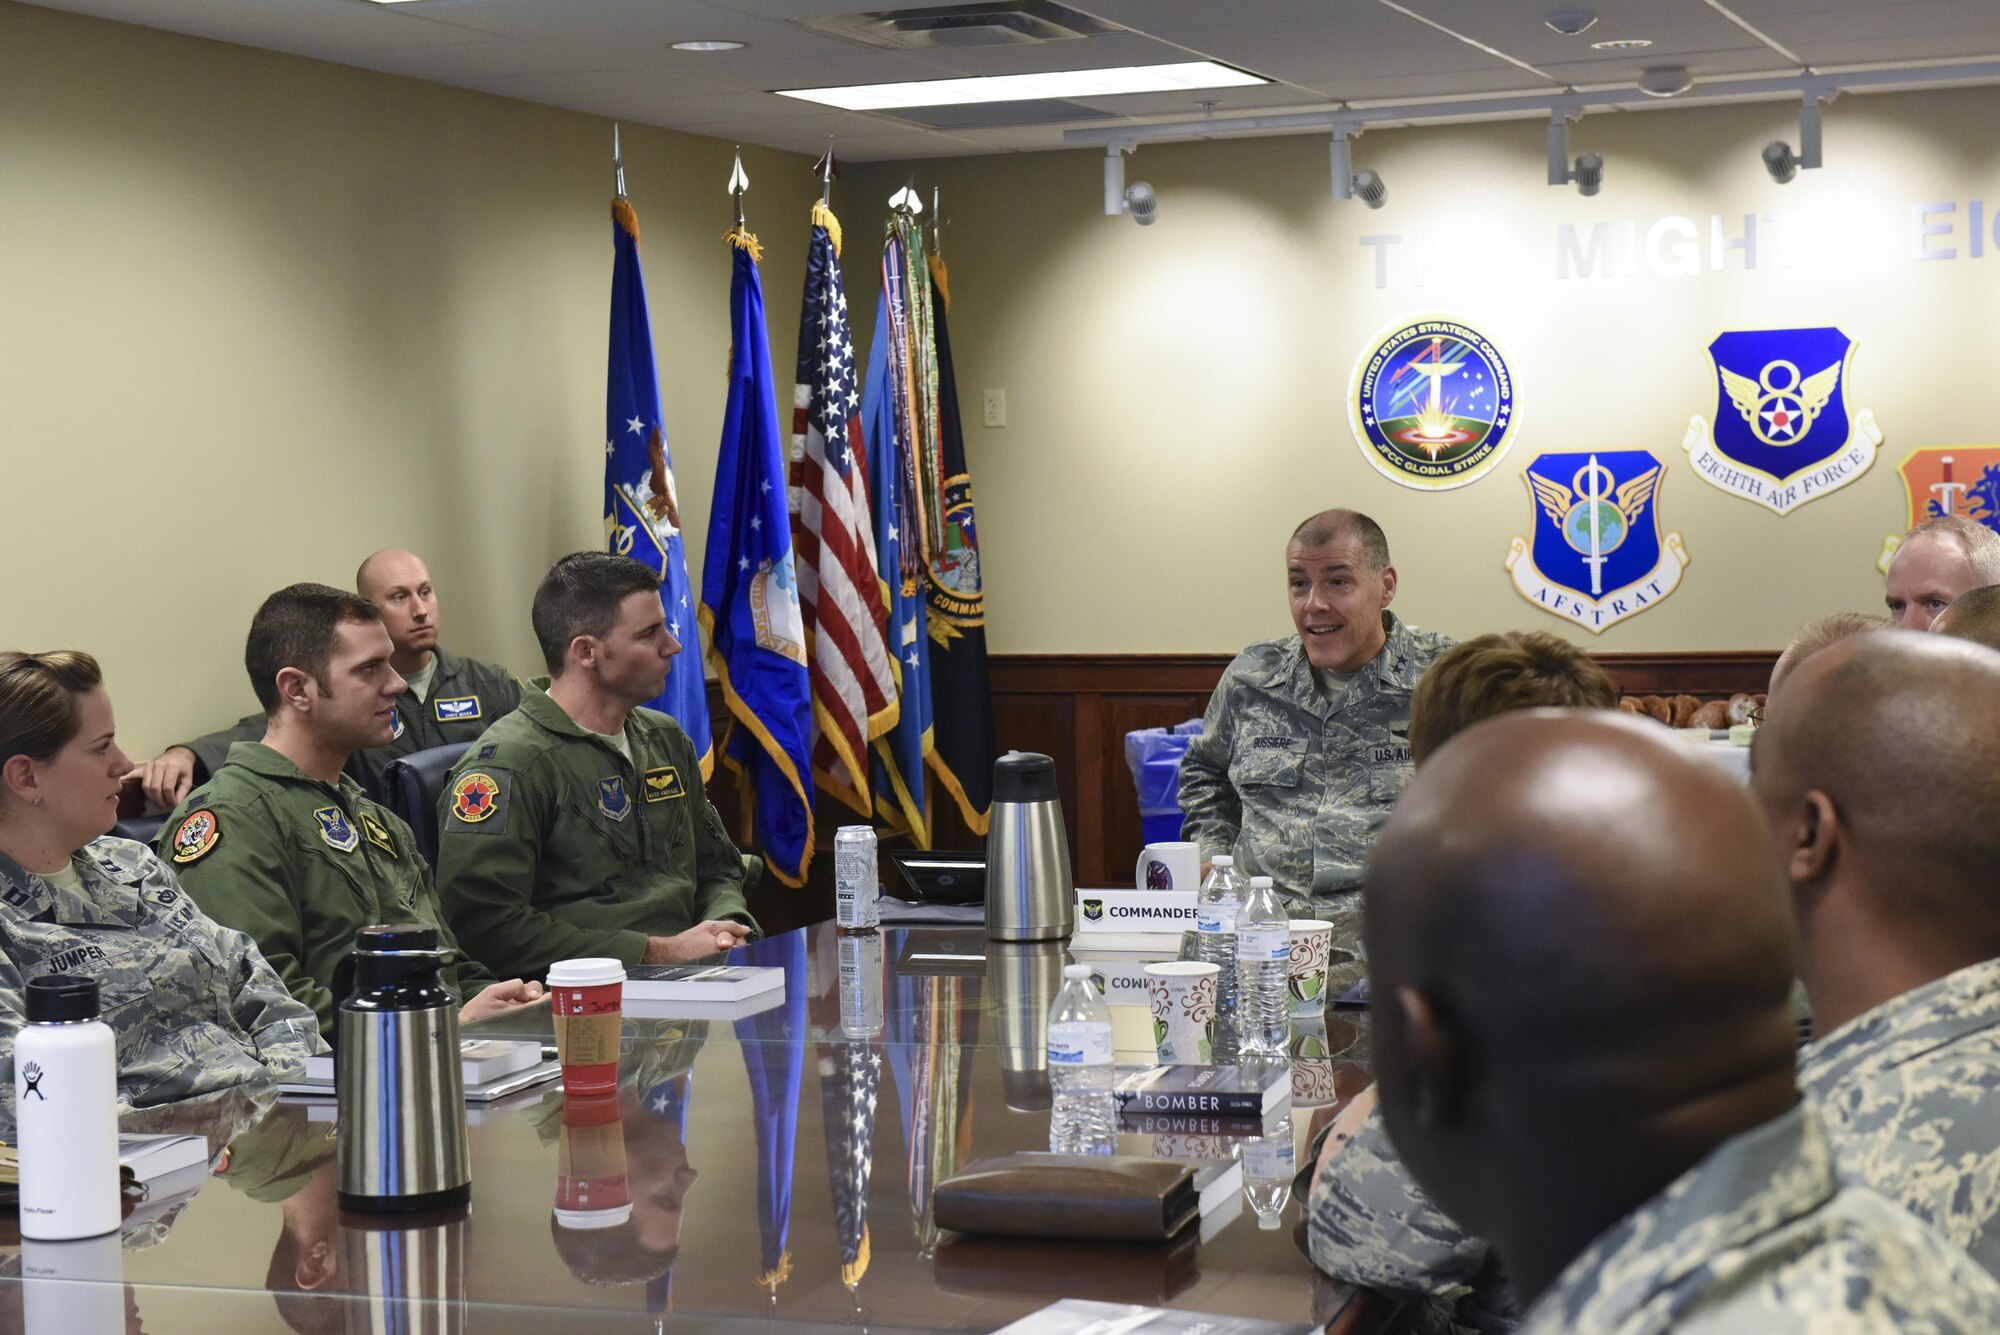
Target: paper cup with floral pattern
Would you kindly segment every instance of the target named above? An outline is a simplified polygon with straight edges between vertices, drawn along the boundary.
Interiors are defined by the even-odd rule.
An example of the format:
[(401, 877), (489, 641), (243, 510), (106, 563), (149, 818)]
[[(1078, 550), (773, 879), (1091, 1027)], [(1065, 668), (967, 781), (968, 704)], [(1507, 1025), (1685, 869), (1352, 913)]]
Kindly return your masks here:
[(1220, 969), (1217, 964), (1175, 960), (1145, 966), (1158, 1060), (1170, 1064), (1211, 1064), (1213, 1060), (1212, 1027), (1215, 1018)]
[(1287, 978), (1291, 1015), (1298, 1018), (1323, 1016), (1325, 1011), (1328, 968), (1331, 951), (1332, 925), (1323, 921), (1294, 919), (1289, 921), (1290, 943)]
[(1293, 1103), (1295, 1107), (1322, 1106), (1335, 1100), (1335, 1065), (1326, 1026), (1303, 1018), (1294, 1022), (1289, 1047)]

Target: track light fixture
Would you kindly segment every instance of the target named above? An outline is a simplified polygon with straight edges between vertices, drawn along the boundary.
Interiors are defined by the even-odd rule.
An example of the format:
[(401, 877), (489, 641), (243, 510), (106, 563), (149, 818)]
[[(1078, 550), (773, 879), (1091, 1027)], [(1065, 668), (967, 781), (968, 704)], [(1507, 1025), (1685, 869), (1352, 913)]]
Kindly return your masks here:
[(1579, 155), (1572, 166), (1569, 157), (1569, 122), (1575, 118), (1575, 113), (1558, 109), (1552, 113), (1547, 140), (1547, 183), (1553, 186), (1575, 183), (1580, 193), (1586, 197), (1598, 194), (1603, 180), (1604, 163), (1600, 154), (1588, 153)]
[(1340, 200), (1359, 198), (1371, 209), (1379, 209), (1385, 204), (1387, 196), (1386, 187), (1379, 174), (1372, 170), (1353, 171), (1351, 159), (1351, 140), (1359, 131), (1342, 128), (1333, 133), (1330, 150), (1333, 199)]
[(1107, 216), (1129, 215), (1141, 226), (1150, 226), (1157, 218), (1157, 196), (1150, 184), (1142, 181), (1126, 186), (1124, 154), (1133, 151), (1134, 145), (1127, 141), (1107, 145), (1104, 172), (1104, 208)]
[(1801, 169), (1816, 169), (1822, 166), (1822, 114), (1824, 102), (1830, 100), (1833, 94), (1809, 89), (1803, 96), (1800, 115), (1800, 150), (1795, 154), (1789, 144), (1781, 140), (1774, 140), (1763, 149), (1762, 158), (1765, 169), (1777, 184), (1786, 184), (1793, 180)]

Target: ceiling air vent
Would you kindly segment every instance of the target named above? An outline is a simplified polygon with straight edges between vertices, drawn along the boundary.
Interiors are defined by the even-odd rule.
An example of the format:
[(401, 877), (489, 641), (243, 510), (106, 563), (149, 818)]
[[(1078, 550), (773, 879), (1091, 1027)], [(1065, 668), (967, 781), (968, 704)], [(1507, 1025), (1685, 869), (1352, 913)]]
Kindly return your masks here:
[(1047, 0), (1005, 0), (999, 3), (981, 3), (841, 15), (796, 21), (806, 28), (880, 48), (901, 49), (928, 49), (1040, 44), (1060, 40), (1090, 37), (1123, 29)]

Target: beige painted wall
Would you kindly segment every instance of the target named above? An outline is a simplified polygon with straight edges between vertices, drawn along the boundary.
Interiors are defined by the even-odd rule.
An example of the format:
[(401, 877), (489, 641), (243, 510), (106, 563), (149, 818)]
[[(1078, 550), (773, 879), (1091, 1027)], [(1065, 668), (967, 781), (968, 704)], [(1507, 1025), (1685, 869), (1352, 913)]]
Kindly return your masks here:
[[(1355, 164), (1380, 170), (1391, 192), (1384, 210), (1331, 201), (1325, 136), (1146, 146), (1129, 159), (1129, 176), (1158, 188), (1161, 218), (1147, 230), (1103, 215), (1100, 151), (918, 163), (919, 186), (943, 186), (956, 350), (979, 513), (993, 649), (1000, 652), (1223, 651), (1289, 628), (1282, 587), (1282, 542), (1300, 516), (1327, 504), (1362, 507), (1386, 525), (1404, 585), (1397, 607), (1413, 620), (1461, 635), (1514, 627), (1553, 629), (1606, 650), (1776, 648), (1802, 620), (1840, 608), (1880, 608), (1875, 560), (1885, 535), (1905, 526), (1897, 464), (1916, 447), (2000, 441), (2000, 410), (1983, 391), (1995, 365), (2000, 249), (1989, 229), (2000, 200), (2000, 90), (1843, 97), (1826, 114), (1826, 166), (1780, 189), (1763, 174), (1757, 153), (1773, 137), (1797, 141), (1796, 104), (1594, 115), (1573, 129), (1572, 152), (1602, 152), (1608, 181), (1595, 199), (1544, 185), (1543, 122), (1369, 132), (1355, 144)], [(1887, 434), (1879, 459), (1859, 482), (1781, 518), (1697, 479), (1680, 444), (1692, 414), (1715, 412), (1705, 347), (1720, 330), (1836, 324), (1857, 340), (1849, 402), (1875, 411)], [(1661, 515), (1692, 555), (1681, 589), (1663, 604), (1594, 638), (1523, 602), (1503, 569), (1510, 536), (1530, 532), (1524, 467), (1541, 451), (1646, 447), (1666, 462)], [(1519, 437), (1501, 466), (1463, 490), (1429, 495), (1394, 485), (1368, 468), (1348, 427), (1344, 398), (1354, 361), (1374, 331), (1408, 313), (1437, 308), (1464, 313), (1501, 341), (1519, 377)], [(1698, 274), (1557, 278), (1556, 228), (1636, 221), (1639, 238), (1670, 215), (1698, 228)], [(1792, 264), (1781, 263), (1777, 218), (1761, 220), (1756, 270), (1731, 249), (1710, 269), (1711, 215), (1722, 215), (1725, 241), (1743, 235), (1743, 215), (1804, 211)], [(1432, 259), (1449, 252), (1439, 233), (1496, 230), (1473, 261), (1414, 282), (1414, 237), (1429, 233)], [(1927, 238), (1957, 260), (1912, 261), (1910, 204), (1956, 200), (1956, 235)], [(883, 201), (910, 169), (898, 164), (853, 173), (842, 196)], [(1988, 200), (1984, 257), (1970, 257), (1966, 217), (1971, 198)], [(980, 391), (1007, 390), (1008, 426), (980, 426)], [(1388, 287), (1377, 288), (1372, 235), (1387, 235)], [(875, 300), (866, 264), (849, 261), (858, 304)], [(1655, 259), (1676, 268), (1670, 230)]]
[[(0, 461), (0, 528), (8, 537), (0, 645), (87, 648), (105, 660), (126, 746), (141, 757), (194, 730), (232, 720), (252, 704), (240, 657), (249, 615), (270, 590), (300, 578), (347, 585), (361, 556), (389, 544), (425, 553), (443, 596), (446, 643), (526, 672), (538, 665), (526, 613), (536, 578), (555, 555), (599, 545), (610, 241), (610, 123), (595, 117), (0, 1)], [(698, 581), (723, 404), (730, 260), (724, 244), (731, 144), (627, 126), (628, 187), (638, 210), (665, 409)], [(811, 183), (806, 158), (746, 148), (750, 223), (764, 234), (774, 363), (789, 387)]]

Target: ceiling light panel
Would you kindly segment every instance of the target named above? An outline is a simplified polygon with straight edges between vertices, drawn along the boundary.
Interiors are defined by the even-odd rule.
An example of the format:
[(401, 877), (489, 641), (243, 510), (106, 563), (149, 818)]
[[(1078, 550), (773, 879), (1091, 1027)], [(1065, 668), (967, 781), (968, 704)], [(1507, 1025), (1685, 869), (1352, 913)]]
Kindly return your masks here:
[(1199, 90), (1260, 85), (1269, 81), (1229, 66), (1205, 61), (1178, 64), (1121, 67), (1091, 70), (802, 89), (776, 90), (779, 95), (849, 110), (866, 111), (1053, 98), (1096, 98), (1128, 94)]

